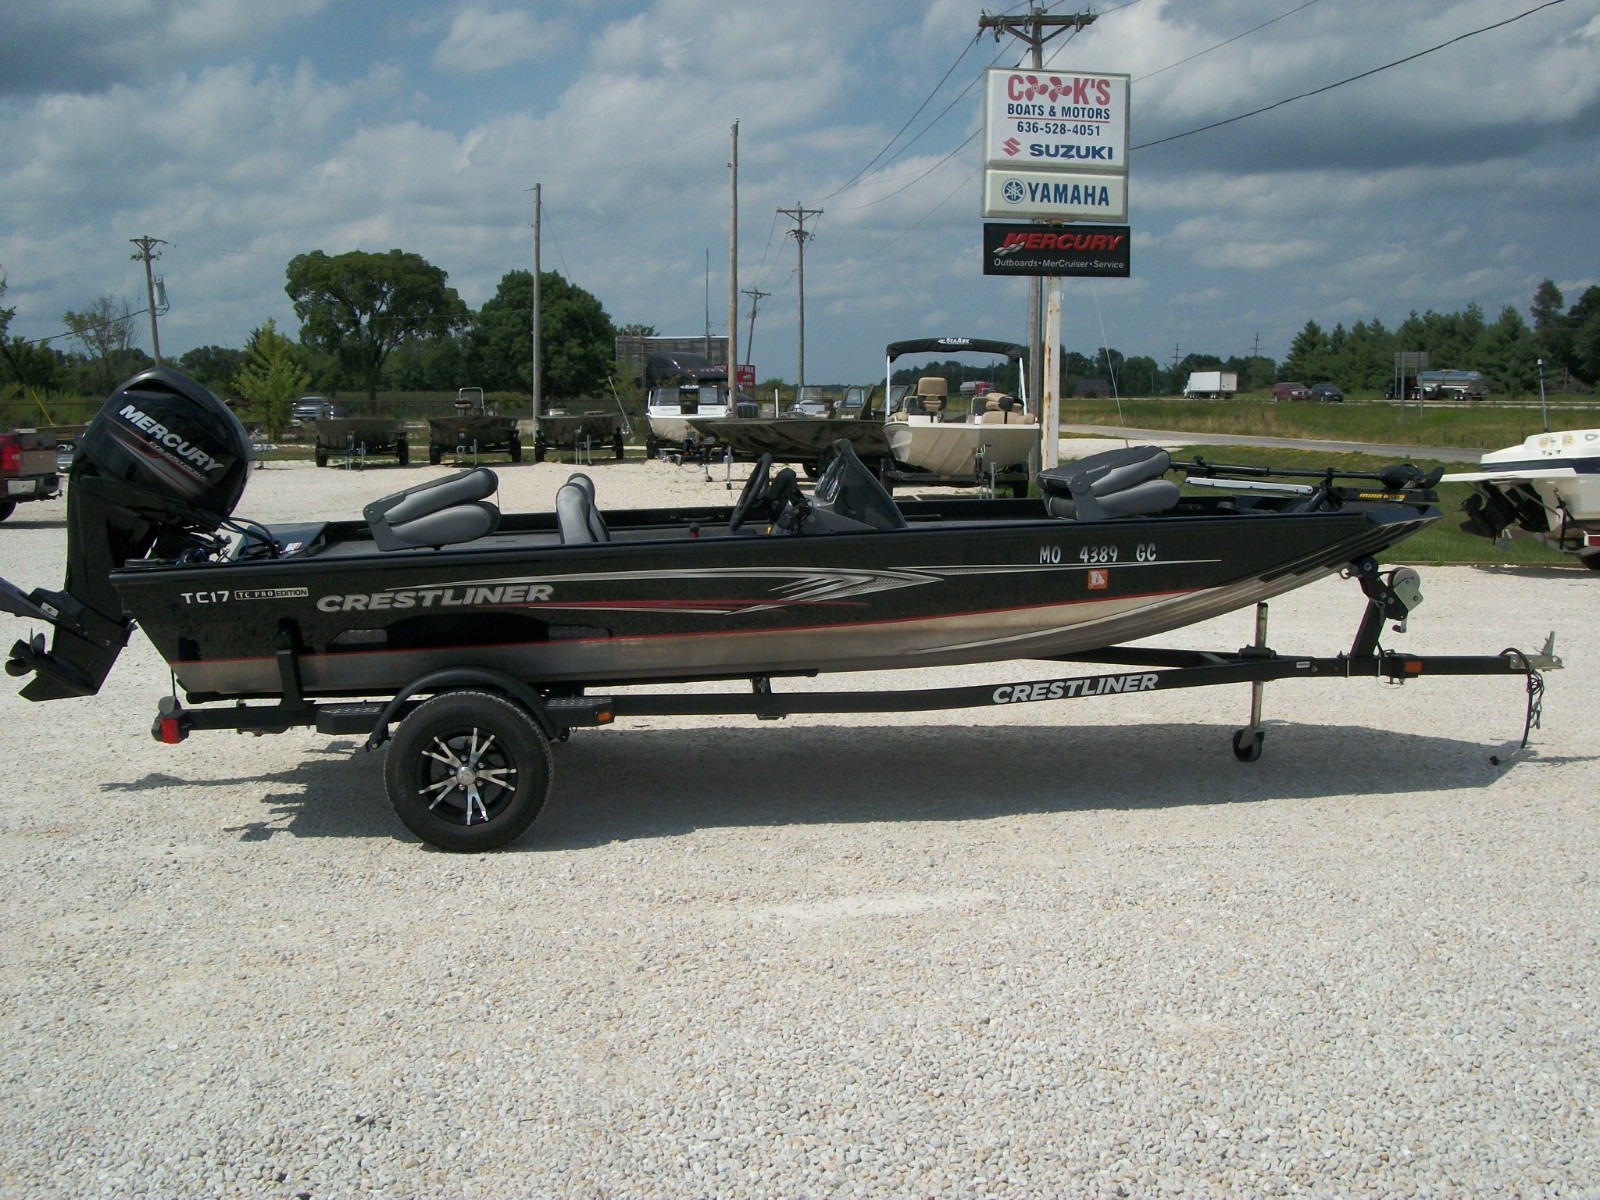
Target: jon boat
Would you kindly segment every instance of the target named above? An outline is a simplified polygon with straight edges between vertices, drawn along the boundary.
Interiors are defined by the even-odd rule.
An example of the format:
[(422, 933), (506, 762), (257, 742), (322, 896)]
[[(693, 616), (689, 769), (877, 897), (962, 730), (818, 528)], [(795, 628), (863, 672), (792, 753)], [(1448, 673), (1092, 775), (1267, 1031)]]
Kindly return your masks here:
[(459, 388), (453, 416), (429, 418), (429, 463), (436, 466), (448, 455), (476, 460), (480, 454), (505, 451), (513, 464), (521, 461), (520, 434), (515, 417), (497, 415), (488, 409), (482, 387)]
[(1444, 476), (1444, 481), (1473, 484), (1474, 492), (1465, 503), (1462, 529), (1497, 541), (1510, 531), (1531, 536), (1561, 549), (1576, 553), (1585, 566), (1600, 570), (1600, 428), (1535, 434), (1520, 444), (1482, 455), (1478, 471)]
[(535, 461), (544, 461), (551, 449), (568, 450), (576, 456), (609, 450), (618, 461), (625, 457), (624, 434), (625, 418), (618, 412), (599, 411), (571, 412), (561, 410), (540, 413), (535, 420)]
[(846, 388), (843, 397), (830, 415), (809, 415), (792, 412), (777, 417), (739, 416), (689, 418), (689, 424), (700, 437), (725, 448), (741, 459), (754, 460), (768, 454), (776, 462), (800, 464), (808, 475), (816, 478), (824, 456), (840, 438), (849, 442), (857, 457), (875, 471), (893, 462), (881, 412), (874, 410), (872, 388), (854, 386)]
[(402, 420), (381, 417), (320, 418), (312, 422), (315, 437), (314, 460), (319, 467), (328, 465), (331, 460), (343, 458), (346, 462), (362, 461), (371, 456), (394, 455), (401, 466), (409, 463), (409, 448), (406, 423)]
[[(1419, 602), (1415, 571), (1380, 571), (1374, 556), (1439, 518), (1430, 479), (1403, 465), (1371, 477), (1322, 477), (1292, 493), (1251, 490), (1184, 497), (1169, 471), (1212, 477), (1224, 470), (1202, 462), (1176, 464), (1155, 447), (1116, 450), (1041, 474), (1042, 499), (959, 498), (898, 503), (843, 443), (808, 496), (792, 471), (759, 461), (733, 507), (608, 511), (581, 473), (560, 488), (552, 512), (502, 514), (491, 501), (497, 478), (480, 466), (369, 503), (360, 519), (267, 526), (232, 516), (250, 471), (250, 441), (227, 407), (197, 383), (161, 367), (132, 376), (108, 401), (87, 430), (70, 475), (65, 589), (27, 593), (0, 580), (0, 609), (55, 629), (16, 641), (6, 666), (31, 701), (94, 695), (137, 624), (169, 663), (174, 683), (152, 729), (166, 743), (207, 728), (275, 732), (298, 726), (392, 742), (385, 762), (386, 788), (400, 818), (423, 839), (450, 850), (484, 850), (519, 837), (540, 810), (552, 780), (550, 745), (576, 728), (644, 714), (904, 711), (1076, 698), (1227, 682), (1253, 684), (1251, 723), (1234, 734), (1234, 754), (1247, 761), (1261, 752), (1261, 686), (1270, 679), (1362, 675), (1402, 681), (1421, 673), (1526, 675), (1530, 688), (1553, 654), (1421, 659), (1378, 647), (1379, 631)], [(1255, 604), (1340, 570), (1352, 574), (1369, 599), (1351, 651), (1333, 658), (1280, 657), (1264, 646), (1264, 605), (1256, 645), (1235, 653), (1146, 650), (1121, 644)], [(833, 672), (992, 662), (1024, 658), (1121, 664), (1134, 670), (925, 691), (777, 692), (773, 679)], [(748, 691), (612, 690), (687, 680), (747, 681)]]

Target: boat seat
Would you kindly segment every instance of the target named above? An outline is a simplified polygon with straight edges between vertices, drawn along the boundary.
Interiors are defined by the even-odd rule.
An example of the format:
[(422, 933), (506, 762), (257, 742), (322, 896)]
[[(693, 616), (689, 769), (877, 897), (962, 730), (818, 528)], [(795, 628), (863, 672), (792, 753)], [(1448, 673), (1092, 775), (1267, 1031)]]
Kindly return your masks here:
[(992, 391), (986, 396), (984, 411), (975, 419), (982, 424), (1031, 424), (1036, 423), (1032, 415), (1023, 411), (1018, 401), (1012, 396)]
[(1118, 516), (1147, 515), (1175, 508), (1181, 494), (1178, 485), (1163, 477), (1171, 465), (1168, 451), (1152, 445), (1111, 450), (1040, 472), (1037, 480), (1050, 515), (1083, 521), (1103, 520)]
[(434, 548), (471, 541), (492, 532), (499, 525), (499, 508), (485, 500), (498, 486), (497, 476), (489, 468), (480, 467), (412, 487), (368, 504), (362, 511), (377, 547), (384, 551), (425, 547)]
[(594, 485), (590, 477), (582, 473), (574, 473), (558, 491), (554, 502), (562, 544), (585, 544), (611, 541), (609, 531), (594, 501)]
[(942, 377), (919, 377), (914, 398), (909, 404), (909, 411), (936, 418), (942, 414), (947, 405), (948, 389), (948, 381)]

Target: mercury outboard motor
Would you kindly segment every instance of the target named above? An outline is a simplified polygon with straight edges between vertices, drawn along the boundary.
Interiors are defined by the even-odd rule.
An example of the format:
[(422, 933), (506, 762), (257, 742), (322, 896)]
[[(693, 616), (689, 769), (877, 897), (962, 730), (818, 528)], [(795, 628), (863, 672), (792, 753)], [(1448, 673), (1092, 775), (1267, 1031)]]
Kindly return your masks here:
[(229, 518), (244, 489), (253, 456), (248, 436), (240, 421), (215, 394), (177, 371), (159, 367), (138, 372), (116, 389), (84, 432), (69, 475), (67, 502), (68, 559), (63, 592), (36, 589), (28, 595), (0, 579), (0, 610), (43, 621), (56, 627), (51, 648), (45, 651), (43, 634), (13, 644), (5, 670), (15, 677), (34, 675), (20, 694), (35, 701), (96, 694), (134, 626), (110, 580), (110, 571), (134, 560), (178, 561), (205, 553), (205, 540)]

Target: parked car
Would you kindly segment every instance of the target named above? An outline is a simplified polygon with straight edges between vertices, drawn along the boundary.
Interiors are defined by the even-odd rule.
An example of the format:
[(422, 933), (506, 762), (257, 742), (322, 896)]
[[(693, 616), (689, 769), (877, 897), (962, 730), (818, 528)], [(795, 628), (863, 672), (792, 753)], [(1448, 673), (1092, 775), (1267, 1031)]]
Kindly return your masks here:
[(307, 421), (331, 419), (341, 419), (349, 416), (345, 406), (335, 404), (320, 396), (302, 396), (295, 404), (291, 413), (290, 424), (298, 427)]
[(1342, 390), (1327, 381), (1312, 386), (1310, 390), (1312, 399), (1319, 402), (1343, 402), (1345, 395)]
[(1287, 381), (1274, 384), (1272, 394), (1275, 401), (1287, 400), (1298, 401), (1310, 400), (1312, 396), (1311, 389), (1302, 383), (1293, 381)]

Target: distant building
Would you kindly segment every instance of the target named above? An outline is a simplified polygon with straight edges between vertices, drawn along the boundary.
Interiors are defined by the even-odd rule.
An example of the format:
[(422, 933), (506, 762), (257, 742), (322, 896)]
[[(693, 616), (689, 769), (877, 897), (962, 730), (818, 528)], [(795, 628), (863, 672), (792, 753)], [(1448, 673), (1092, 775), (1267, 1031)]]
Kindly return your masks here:
[(1110, 395), (1112, 390), (1109, 380), (1104, 378), (1092, 378), (1082, 377), (1074, 380), (1071, 395), (1076, 397), (1093, 398), (1102, 398)]

